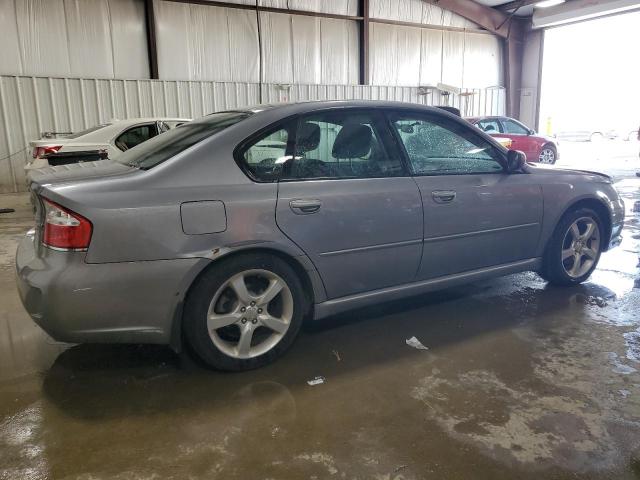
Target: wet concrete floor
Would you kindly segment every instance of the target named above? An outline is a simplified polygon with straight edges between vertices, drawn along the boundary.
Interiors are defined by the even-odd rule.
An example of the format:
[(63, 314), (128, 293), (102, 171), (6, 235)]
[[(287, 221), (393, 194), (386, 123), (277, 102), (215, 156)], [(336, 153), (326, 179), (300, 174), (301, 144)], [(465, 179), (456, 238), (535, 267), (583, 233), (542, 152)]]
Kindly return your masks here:
[[(16, 242), (31, 225), (26, 196), (0, 196), (0, 202), (11, 202), (17, 213), (0, 216), (0, 479), (214, 478), (229, 479), (540, 479), (640, 479), (640, 221), (632, 206), (640, 199), (640, 179), (626, 178), (617, 183), (626, 201), (628, 219), (623, 246), (603, 256), (599, 267), (588, 284), (568, 289), (549, 287), (533, 273), (509, 276), (345, 314), (305, 328), (290, 352), (273, 366), (237, 375), (208, 371), (185, 355), (177, 356), (167, 348), (150, 346), (68, 346), (54, 343), (32, 323), (20, 305), (14, 286), (12, 258)], [(404, 342), (415, 335), (429, 350), (416, 350)], [(320, 374), (326, 382), (312, 387), (306, 382)]]

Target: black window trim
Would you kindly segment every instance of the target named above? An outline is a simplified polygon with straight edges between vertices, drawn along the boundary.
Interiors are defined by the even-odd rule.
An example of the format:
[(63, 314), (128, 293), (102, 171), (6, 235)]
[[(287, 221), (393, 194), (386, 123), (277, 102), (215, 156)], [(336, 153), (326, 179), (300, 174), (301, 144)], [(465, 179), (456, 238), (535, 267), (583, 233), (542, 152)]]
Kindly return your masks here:
[[(501, 148), (497, 148), (498, 143), (491, 137), (487, 134), (483, 135), (479, 129), (464, 120), (459, 120), (453, 116), (443, 115), (438, 112), (407, 108), (392, 108), (384, 108), (388, 125), (396, 139), (404, 158), (410, 169), (411, 175), (415, 177), (423, 177), (427, 176), (434, 177), (471, 175), (483, 175), (487, 174), (494, 175), (502, 175), (508, 173), (506, 155)], [(399, 114), (415, 114), (427, 119), (431, 118), (435, 119), (435, 124), (440, 125), (439, 120), (443, 119), (459, 123), (464, 128), (468, 128), (472, 135), (488, 143), (494, 147), (499, 156), (498, 163), (502, 166), (502, 171), (488, 172), (465, 172), (440, 174), (418, 173), (414, 169), (405, 146), (397, 130), (393, 125), (393, 116)]]

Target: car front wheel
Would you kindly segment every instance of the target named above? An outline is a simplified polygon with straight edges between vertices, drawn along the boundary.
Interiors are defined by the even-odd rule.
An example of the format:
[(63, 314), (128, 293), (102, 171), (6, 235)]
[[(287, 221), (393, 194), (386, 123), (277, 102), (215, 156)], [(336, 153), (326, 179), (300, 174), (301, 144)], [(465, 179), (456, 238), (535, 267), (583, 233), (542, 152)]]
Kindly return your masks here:
[(587, 208), (581, 208), (565, 214), (557, 226), (546, 248), (541, 275), (550, 283), (562, 285), (572, 285), (580, 283), (586, 280), (597, 266), (603, 245), (603, 230), (601, 221), (596, 212)]
[(211, 367), (222, 370), (235, 371), (247, 370), (268, 364), (283, 354), (293, 342), (298, 333), (307, 309), (307, 304), (301, 283), (294, 270), (280, 258), (264, 254), (249, 254), (227, 260), (213, 266), (200, 277), (190, 291), (186, 299), (183, 322), (185, 335), (190, 345), (198, 356)]

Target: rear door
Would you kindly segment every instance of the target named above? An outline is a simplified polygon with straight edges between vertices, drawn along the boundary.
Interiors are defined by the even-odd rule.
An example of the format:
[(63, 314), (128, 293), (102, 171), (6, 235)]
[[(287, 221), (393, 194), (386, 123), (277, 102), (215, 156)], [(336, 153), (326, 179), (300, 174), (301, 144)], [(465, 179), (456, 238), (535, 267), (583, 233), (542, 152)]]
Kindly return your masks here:
[(539, 239), (542, 216), (542, 200), (541, 187), (525, 174), (509, 174), (504, 171), (502, 154), (470, 126), (436, 114), (406, 111), (397, 111), (389, 115), (392, 127), (404, 147), (421, 194), (424, 206), (424, 247), (418, 279), (427, 279), (514, 262), (534, 257)]
[(297, 127), (293, 159), (287, 162), (279, 185), (276, 215), (277, 223), (281, 230), (309, 256), (320, 273), (329, 299), (409, 282), (415, 278), (420, 261), (423, 228), (422, 203), (417, 186), (408, 173), (398, 150), (389, 148), (391, 135), (382, 115), (370, 110), (341, 109), (311, 114), (300, 118)]

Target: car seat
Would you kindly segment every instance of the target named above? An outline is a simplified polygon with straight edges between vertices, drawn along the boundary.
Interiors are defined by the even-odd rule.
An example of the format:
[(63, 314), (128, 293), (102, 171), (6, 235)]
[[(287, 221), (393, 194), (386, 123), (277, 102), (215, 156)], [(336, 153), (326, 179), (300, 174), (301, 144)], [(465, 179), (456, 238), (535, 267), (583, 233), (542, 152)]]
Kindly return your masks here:
[[(338, 167), (339, 176), (357, 176), (365, 172), (357, 172), (354, 168), (354, 160), (358, 159), (362, 160), (370, 154), (372, 150), (373, 133), (370, 127), (366, 125), (354, 123), (350, 123), (343, 126), (337, 135), (332, 148), (332, 156), (338, 160)], [(340, 160), (350, 160), (346, 171)], [(366, 161), (366, 165), (363, 170), (367, 170), (373, 162)], [(370, 176), (366, 172), (365, 176)]]
[(307, 157), (308, 153), (317, 150), (320, 142), (321, 134), (320, 125), (310, 122), (304, 122), (299, 126), (296, 139), (296, 154), (292, 165), (290, 174), (291, 178), (319, 178), (332, 176), (330, 167), (324, 162), (318, 159)]

